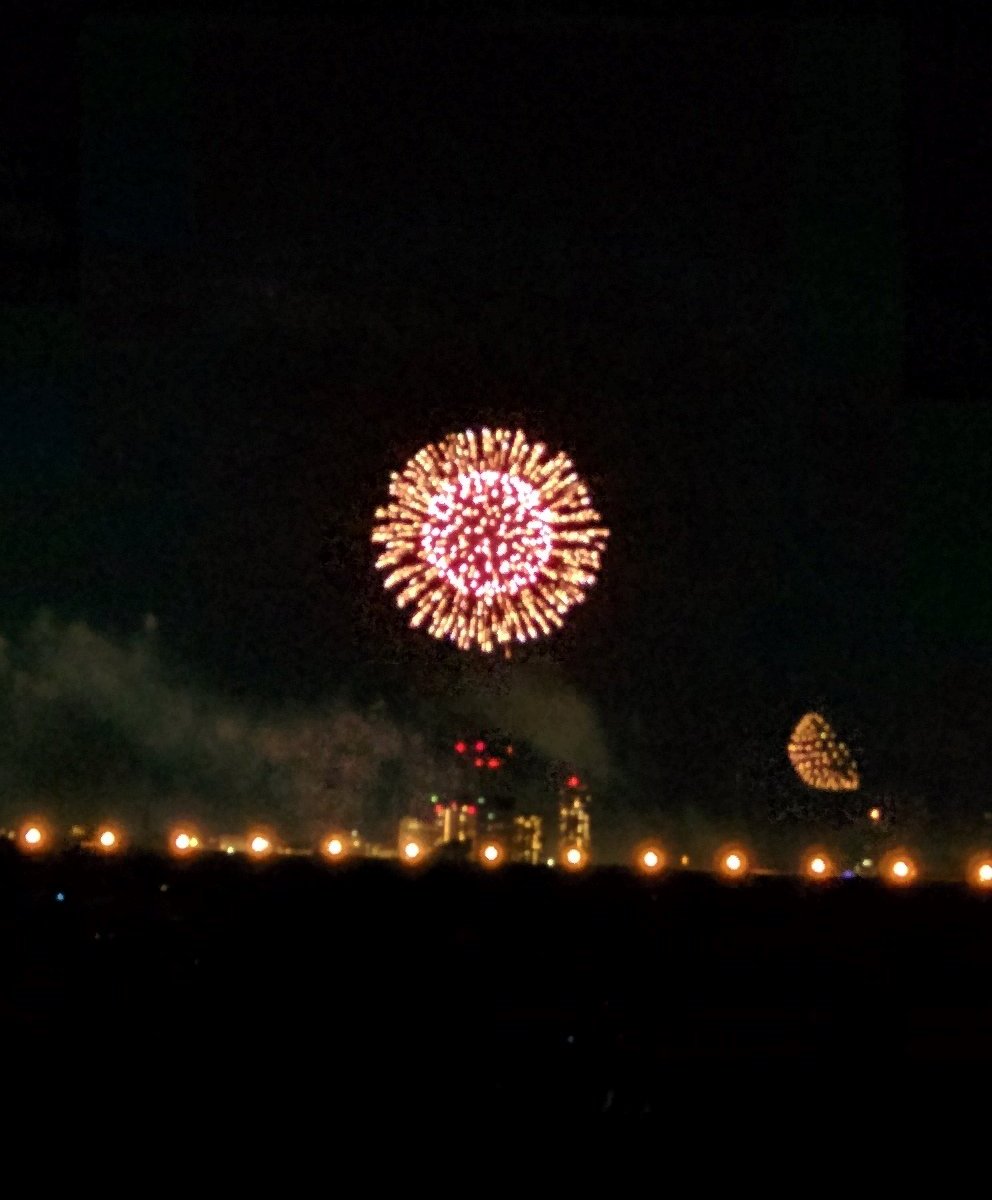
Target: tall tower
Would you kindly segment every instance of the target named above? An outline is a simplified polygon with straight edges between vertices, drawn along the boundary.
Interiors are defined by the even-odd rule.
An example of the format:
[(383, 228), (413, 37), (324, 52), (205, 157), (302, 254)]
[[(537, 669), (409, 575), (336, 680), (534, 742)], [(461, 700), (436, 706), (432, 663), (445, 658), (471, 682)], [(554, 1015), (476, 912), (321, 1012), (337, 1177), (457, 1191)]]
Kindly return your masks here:
[(588, 859), (591, 851), (591, 831), (590, 808), (591, 798), (588, 789), (577, 774), (573, 773), (567, 777), (559, 791), (558, 818), (558, 854), (560, 862), (570, 850), (578, 850), (583, 859)]
[(541, 862), (543, 849), (542, 817), (536, 814), (521, 814), (512, 814), (512, 822), (509, 827), (509, 854), (511, 861), (531, 865), (536, 865)]

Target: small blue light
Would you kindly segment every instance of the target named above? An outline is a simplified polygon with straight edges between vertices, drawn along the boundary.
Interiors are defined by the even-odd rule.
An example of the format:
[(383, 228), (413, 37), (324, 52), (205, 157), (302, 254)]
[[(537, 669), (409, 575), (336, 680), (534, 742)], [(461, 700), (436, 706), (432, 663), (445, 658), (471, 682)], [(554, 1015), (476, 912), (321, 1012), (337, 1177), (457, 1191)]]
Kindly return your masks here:
[(60, 891), (55, 894), (55, 901), (61, 902), (65, 900), (65, 896), (63, 892)]
[(842, 872), (842, 878), (847, 879), (851, 879), (855, 877), (855, 873), (852, 869), (847, 869)]

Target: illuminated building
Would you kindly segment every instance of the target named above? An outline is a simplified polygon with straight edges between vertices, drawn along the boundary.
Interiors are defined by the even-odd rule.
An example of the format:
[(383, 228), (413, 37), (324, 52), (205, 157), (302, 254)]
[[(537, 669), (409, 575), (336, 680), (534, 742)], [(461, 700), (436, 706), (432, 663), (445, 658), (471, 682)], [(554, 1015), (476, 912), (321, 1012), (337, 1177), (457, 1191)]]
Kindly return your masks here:
[(532, 814), (515, 814), (512, 819), (509, 855), (512, 861), (536, 866), (542, 860), (543, 846), (543, 823), (540, 816)]
[(587, 789), (577, 774), (571, 774), (566, 780), (560, 792), (558, 814), (558, 853), (561, 858), (571, 848), (577, 848), (585, 858), (589, 855), (591, 847), (591, 826), (589, 809), (591, 798)]
[(442, 825), (442, 840), (447, 843), (454, 841), (494, 841), (503, 846), (510, 861), (536, 864), (540, 861), (543, 847), (542, 822), (540, 816), (517, 813), (513, 786), (516, 764), (514, 746), (505, 736), (489, 733), (477, 733), (473, 736), (461, 736), (452, 744), (459, 766), (461, 800), (435, 804), (435, 813)]
[(453, 851), (481, 855), (487, 845), (498, 846), (506, 861), (536, 865), (541, 862), (544, 849), (543, 822), (539, 815), (517, 813), (513, 789), (514, 747), (507, 738), (497, 735), (478, 733), (471, 736), (459, 736), (451, 745), (457, 759), (459, 780), (453, 797), (431, 796), (430, 816), (407, 816), (400, 821), (398, 846), (401, 857), (407, 844), (416, 843), (425, 854), (436, 850), (449, 857)]
[(474, 842), (476, 836), (478, 807), (476, 803), (452, 801), (446, 804), (437, 804), (434, 809), (440, 832), (438, 840), (442, 844)]

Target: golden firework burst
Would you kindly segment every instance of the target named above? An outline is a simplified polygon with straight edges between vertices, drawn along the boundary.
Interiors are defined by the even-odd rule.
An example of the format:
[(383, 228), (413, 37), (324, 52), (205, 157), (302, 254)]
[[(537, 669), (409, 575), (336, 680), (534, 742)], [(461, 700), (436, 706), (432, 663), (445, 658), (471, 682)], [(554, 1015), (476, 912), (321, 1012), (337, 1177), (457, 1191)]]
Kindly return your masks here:
[(799, 778), (808, 786), (817, 790), (836, 791), (849, 791), (858, 789), (860, 781), (857, 765), (846, 744), (840, 741), (827, 720), (820, 713), (811, 712), (804, 715), (794, 728), (787, 746), (788, 757)]
[(376, 510), (372, 542), (384, 547), (375, 564), (386, 572), (385, 589), (400, 588), (395, 598), (400, 609), (412, 606), (411, 627), (424, 627), (433, 637), (450, 640), (462, 650), (477, 649), (487, 652), (551, 634), (596, 580), (608, 533), (591, 502), (588, 489), (565, 453), (549, 454), (544, 443), (530, 444), (522, 431), (483, 428), (450, 434), (439, 443), (425, 446), (389, 479), (390, 502)]

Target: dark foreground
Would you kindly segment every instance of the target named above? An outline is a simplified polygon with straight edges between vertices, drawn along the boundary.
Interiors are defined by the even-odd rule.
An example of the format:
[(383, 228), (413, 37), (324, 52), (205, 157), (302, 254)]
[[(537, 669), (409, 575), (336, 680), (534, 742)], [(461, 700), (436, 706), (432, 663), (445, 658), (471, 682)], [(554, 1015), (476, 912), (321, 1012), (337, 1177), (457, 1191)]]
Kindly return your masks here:
[(90, 1066), (133, 1079), (137, 1067), (163, 1087), (177, 1087), (201, 1105), (265, 1103), (369, 1103), (425, 1116), (429, 1113), (544, 1115), (648, 1114), (661, 1108), (674, 1080), (704, 1076), (716, 1087), (771, 1073), (851, 1082), (894, 1065), (973, 1064), (992, 1059), (992, 897), (960, 885), (920, 885), (902, 891), (869, 879), (818, 884), (762, 876), (733, 884), (690, 872), (647, 879), (617, 868), (571, 876), (544, 868), (510, 868), (497, 873), (447, 864), (414, 871), (374, 859), (333, 865), (302, 857), (256, 863), (221, 855), (184, 863), (138, 854), (106, 859), (79, 853), (40, 861), (10, 854), (0, 865), (3, 973), (0, 1014), (9, 1055), (37, 1053), (41, 1061)]

